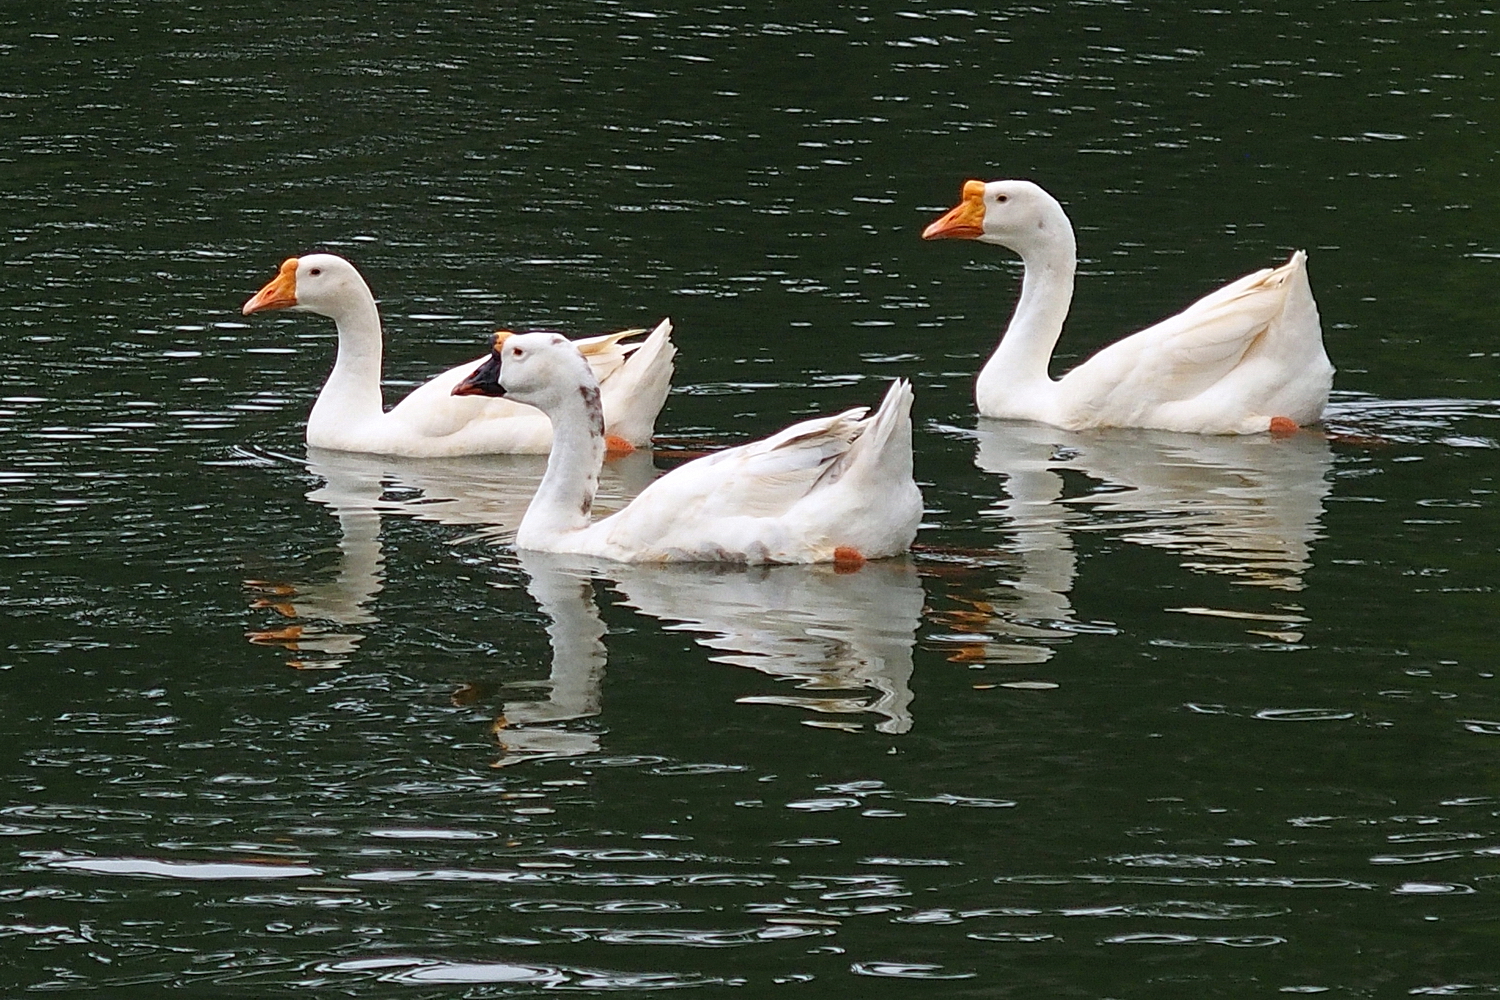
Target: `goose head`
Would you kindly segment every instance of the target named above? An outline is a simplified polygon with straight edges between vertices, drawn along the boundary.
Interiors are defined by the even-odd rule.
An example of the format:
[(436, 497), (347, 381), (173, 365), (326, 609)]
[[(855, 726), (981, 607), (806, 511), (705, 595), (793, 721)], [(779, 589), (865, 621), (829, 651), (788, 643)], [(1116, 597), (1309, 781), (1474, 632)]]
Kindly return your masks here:
[(453, 395), (501, 396), (536, 407), (546, 412), (555, 412), (569, 396), (597, 394), (597, 382), (587, 361), (573, 343), (556, 333), (515, 334), (502, 330), (495, 335), (490, 355), (466, 378), (451, 390)]
[(1007, 180), (985, 182), (970, 180), (964, 184), (961, 203), (926, 227), (921, 235), (923, 239), (971, 239), (1007, 247), (1025, 256), (1030, 249), (1055, 245), (1071, 234), (1071, 226), (1060, 204), (1041, 187), (1029, 181)]
[(246, 315), (270, 309), (297, 309), (335, 318), (347, 312), (351, 304), (372, 299), (368, 286), (352, 264), (337, 255), (320, 253), (289, 258), (283, 262), (276, 276), (243, 305), (242, 312)]

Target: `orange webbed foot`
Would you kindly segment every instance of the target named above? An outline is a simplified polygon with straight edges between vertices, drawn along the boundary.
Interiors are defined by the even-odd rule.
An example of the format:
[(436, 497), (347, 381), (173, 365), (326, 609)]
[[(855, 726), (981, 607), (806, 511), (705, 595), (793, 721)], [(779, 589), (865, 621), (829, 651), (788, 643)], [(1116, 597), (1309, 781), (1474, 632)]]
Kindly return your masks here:
[(834, 549), (833, 560), (834, 571), (841, 574), (857, 572), (864, 566), (867, 560), (856, 548), (841, 546)]
[(628, 441), (616, 435), (608, 434), (605, 437), (606, 450), (605, 455), (606, 460), (619, 458), (633, 453), (638, 449)]

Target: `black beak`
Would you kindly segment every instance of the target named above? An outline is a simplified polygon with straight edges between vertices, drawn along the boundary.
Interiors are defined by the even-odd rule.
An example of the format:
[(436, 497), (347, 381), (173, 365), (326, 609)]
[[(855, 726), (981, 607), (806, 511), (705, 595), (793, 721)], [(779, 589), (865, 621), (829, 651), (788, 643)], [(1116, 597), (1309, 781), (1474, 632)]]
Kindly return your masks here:
[(452, 389), (451, 394), (455, 396), (473, 396), (502, 397), (506, 395), (504, 387), (500, 384), (501, 360), (498, 353), (492, 353), (470, 375)]

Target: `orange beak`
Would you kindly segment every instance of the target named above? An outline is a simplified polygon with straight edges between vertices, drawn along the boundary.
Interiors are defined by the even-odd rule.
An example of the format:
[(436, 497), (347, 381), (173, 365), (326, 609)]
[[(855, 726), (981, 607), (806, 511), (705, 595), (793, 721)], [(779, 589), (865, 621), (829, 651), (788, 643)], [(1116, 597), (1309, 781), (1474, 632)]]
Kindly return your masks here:
[(277, 275), (244, 304), (241, 312), (246, 315), (265, 310), (287, 308), (298, 304), (296, 293), (296, 275), (299, 259), (292, 257), (284, 261), (279, 270)]
[(922, 239), (975, 239), (982, 235), (985, 207), (983, 199), (985, 187), (982, 181), (970, 180), (964, 184), (961, 203), (923, 230)]

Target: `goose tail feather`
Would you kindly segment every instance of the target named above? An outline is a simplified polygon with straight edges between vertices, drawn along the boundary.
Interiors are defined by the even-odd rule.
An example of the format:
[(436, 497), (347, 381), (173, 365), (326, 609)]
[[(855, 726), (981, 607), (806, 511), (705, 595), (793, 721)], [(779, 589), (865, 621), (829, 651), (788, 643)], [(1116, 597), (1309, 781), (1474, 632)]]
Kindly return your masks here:
[(608, 421), (605, 432), (622, 439), (635, 447), (649, 447), (654, 431), (655, 420), (666, 400), (674, 370), (674, 358), (677, 350), (671, 339), (672, 327), (670, 319), (663, 319), (631, 353), (622, 366), (600, 386)]

